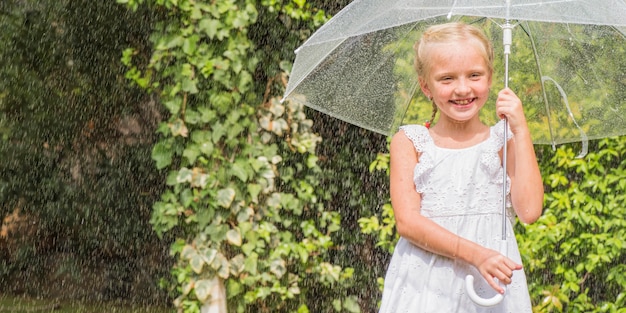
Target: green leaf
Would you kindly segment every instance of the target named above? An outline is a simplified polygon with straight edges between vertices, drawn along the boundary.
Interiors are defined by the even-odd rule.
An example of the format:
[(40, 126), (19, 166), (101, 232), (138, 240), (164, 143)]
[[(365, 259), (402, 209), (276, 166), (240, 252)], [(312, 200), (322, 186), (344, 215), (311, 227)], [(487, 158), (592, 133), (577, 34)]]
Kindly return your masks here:
[(239, 160), (232, 164), (230, 170), (231, 174), (236, 177), (243, 182), (247, 182), (248, 178), (248, 174), (245, 167), (248, 165), (244, 162)]
[(211, 156), (214, 150), (214, 146), (212, 142), (211, 141), (211, 133), (207, 131), (193, 131), (191, 137), (192, 141), (197, 144), (197, 146), (199, 150), (199, 152), (207, 156)]
[(245, 208), (239, 211), (239, 213), (237, 213), (237, 221), (241, 223), (245, 222), (250, 220), (250, 219), (254, 214), (254, 210), (250, 207), (245, 207)]
[(201, 153), (200, 148), (196, 145), (188, 145), (186, 149), (183, 152), (183, 156), (187, 159), (190, 164), (193, 164)]
[(242, 245), (242, 237), (240, 232), (239, 229), (235, 228), (230, 230), (229, 230), (226, 235), (227, 240), (231, 245), (240, 246)]
[[(233, 96), (229, 93), (224, 92), (217, 94), (213, 94), (210, 96), (210, 100), (213, 106), (220, 114), (224, 114), (229, 111), (230, 108), (231, 110), (231, 106), (233, 103)], [(230, 77), (227, 78), (227, 80), (230, 81)]]
[(218, 283), (218, 278), (213, 278), (215, 279), (205, 280), (199, 280), (195, 282), (194, 287), (195, 294), (198, 299), (202, 302), (206, 302), (209, 298), (211, 296), (211, 292), (213, 289)]
[(230, 260), (230, 265), (231, 273), (234, 275), (238, 275), (242, 273), (244, 269), (245, 259), (245, 258), (242, 254), (238, 254)]
[(361, 312), (360, 307), (357, 300), (354, 296), (352, 296), (344, 298), (343, 304), (343, 308), (347, 311), (353, 313), (357, 313)]
[(197, 82), (195, 79), (183, 78), (182, 83), (182, 90), (191, 94), (195, 94), (198, 93)]
[(244, 267), (247, 272), (255, 276), (258, 272), (258, 255), (255, 253), (250, 253), (245, 259), (244, 263)]
[(213, 262), (214, 269), (218, 270), (217, 271), (218, 276), (224, 279), (227, 279), (230, 275), (230, 265), (228, 261), (222, 254), (218, 254), (217, 259), (216, 257), (216, 262)]
[(198, 24), (198, 28), (199, 30), (204, 32), (208, 35), (210, 39), (214, 39), (221, 25), (221, 22), (217, 20), (208, 18), (206, 18), (201, 20)]
[(184, 40), (182, 48), (183, 52), (187, 54), (188, 55), (192, 55), (196, 52), (197, 48), (197, 43), (199, 39), (198, 35), (192, 35)]
[(185, 244), (182, 249), (181, 252), (181, 257), (184, 259), (190, 260), (193, 256), (197, 254), (197, 253), (196, 249), (192, 248), (194, 247), (188, 244)]
[(170, 113), (174, 115), (179, 113), (178, 112), (180, 111), (182, 103), (182, 99), (178, 97), (173, 97), (163, 102), (164, 106), (167, 108)]
[(178, 172), (178, 174), (176, 178), (177, 183), (181, 184), (182, 183), (189, 183), (191, 182), (193, 177), (193, 171), (187, 168), (181, 168)]
[(152, 158), (156, 163), (157, 169), (162, 169), (170, 165), (172, 161), (173, 153), (174, 155), (174, 150), (169, 143), (170, 142), (162, 141), (156, 144), (153, 148), (152, 153)]
[(273, 259), (270, 265), (270, 271), (279, 278), (281, 277), (287, 272), (286, 265), (285, 261), (282, 259)]
[(209, 264), (213, 263), (215, 259), (218, 254), (218, 252), (216, 249), (208, 248), (204, 248), (206, 249), (202, 249), (202, 250), (199, 255), (200, 255), (207, 264)]
[(213, 127), (212, 137), (212, 141), (214, 144), (218, 144), (219, 143), (221, 138), (226, 134), (226, 128), (220, 123), (216, 123)]
[(202, 107), (197, 109), (200, 114), (200, 122), (207, 124), (211, 123), (216, 119), (217, 115), (217, 113), (213, 110), (207, 107)]
[(232, 202), (234, 199), (236, 194), (233, 188), (226, 188), (218, 191), (217, 196), (217, 201), (218, 205), (224, 207), (224, 208), (228, 208), (231, 206)]
[(177, 119), (168, 125), (173, 136), (175, 137), (179, 136), (183, 137), (187, 137), (188, 135), (188, 129), (185, 124), (185, 122), (181, 119)]
[(258, 184), (248, 184), (247, 187), (248, 192), (252, 200), (252, 202), (257, 203), (258, 203), (258, 196), (262, 190), (262, 186)]
[(121, 60), (122, 64), (128, 67), (131, 65), (133, 54), (134, 56), (137, 52), (136, 49), (132, 48), (127, 48), (122, 52), (122, 56)]
[(189, 190), (188, 188), (182, 191), (180, 196), (181, 202), (182, 205), (187, 208), (190, 207), (193, 202), (195, 197), (194, 197), (193, 193), (190, 188)]
[(195, 273), (200, 274), (202, 271), (203, 265), (205, 264), (204, 260), (199, 254), (195, 253), (190, 256), (189, 263), (192, 269)]
[(182, 45), (184, 41), (184, 38), (181, 36), (174, 36), (166, 43), (165, 44), (165, 49), (171, 49)]

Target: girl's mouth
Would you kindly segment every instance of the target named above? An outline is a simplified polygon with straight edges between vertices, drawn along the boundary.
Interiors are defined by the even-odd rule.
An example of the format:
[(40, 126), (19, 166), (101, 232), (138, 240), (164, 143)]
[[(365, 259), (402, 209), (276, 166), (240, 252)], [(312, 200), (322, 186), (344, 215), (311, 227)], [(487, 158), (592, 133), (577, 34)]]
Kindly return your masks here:
[(453, 100), (451, 100), (451, 103), (458, 106), (465, 106), (471, 103), (476, 99), (474, 98), (470, 98), (472, 99)]

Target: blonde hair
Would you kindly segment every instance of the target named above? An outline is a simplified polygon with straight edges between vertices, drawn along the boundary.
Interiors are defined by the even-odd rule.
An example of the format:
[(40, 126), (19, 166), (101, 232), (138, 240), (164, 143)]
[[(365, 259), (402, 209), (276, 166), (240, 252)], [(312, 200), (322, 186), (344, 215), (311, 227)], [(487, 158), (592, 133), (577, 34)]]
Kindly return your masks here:
[(493, 63), (494, 57), (493, 46), (482, 30), (474, 26), (458, 22), (449, 23), (434, 25), (425, 30), (420, 39), (415, 44), (413, 48), (415, 52), (414, 67), (419, 77), (425, 78), (429, 74), (430, 66), (430, 61), (428, 54), (429, 47), (433, 44), (453, 42), (464, 41), (468, 41), (476, 47), (483, 56), (488, 67), (490, 73), (493, 73)]

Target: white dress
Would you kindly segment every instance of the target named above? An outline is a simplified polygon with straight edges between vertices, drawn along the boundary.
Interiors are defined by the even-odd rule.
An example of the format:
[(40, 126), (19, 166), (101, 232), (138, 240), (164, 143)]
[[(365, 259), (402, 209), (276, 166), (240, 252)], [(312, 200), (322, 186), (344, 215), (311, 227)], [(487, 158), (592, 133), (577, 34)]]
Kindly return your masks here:
[[(503, 171), (499, 154), (504, 142), (504, 123), (500, 122), (490, 128), (490, 138), (476, 145), (462, 149), (448, 149), (435, 146), (427, 128), (420, 125), (408, 125), (401, 128), (421, 155), (414, 171), (415, 189), (422, 195), (421, 214), (454, 233), (481, 245), (498, 251), (502, 235), (502, 197)], [(380, 313), (431, 313), (479, 313), (519, 313), (532, 312), (525, 274), (523, 270), (515, 271), (502, 303), (492, 307), (482, 307), (474, 303), (467, 295), (465, 289), (465, 278), (468, 273), (475, 276), (474, 287), (479, 296), (490, 299), (496, 293), (474, 267), (462, 261), (458, 261), (426, 251), (401, 238), (396, 246), (386, 274)], [(521, 259), (517, 243), (512, 230), (512, 225), (515, 216), (510, 204), (509, 193), (507, 189), (507, 256), (521, 265)]]

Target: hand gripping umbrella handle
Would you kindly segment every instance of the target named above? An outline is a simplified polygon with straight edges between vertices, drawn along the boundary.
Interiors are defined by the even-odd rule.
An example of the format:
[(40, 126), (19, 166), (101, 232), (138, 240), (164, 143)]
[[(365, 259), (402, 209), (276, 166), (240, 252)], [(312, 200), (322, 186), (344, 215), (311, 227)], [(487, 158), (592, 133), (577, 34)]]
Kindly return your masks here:
[[(465, 280), (466, 284), (466, 290), (468, 295), (472, 301), (479, 305), (486, 307), (493, 306), (501, 302), (504, 298), (504, 294), (499, 294), (499, 293), (494, 296), (490, 298), (482, 298), (478, 295), (474, 289), (474, 276), (470, 275), (467, 275)], [(507, 240), (500, 240), (500, 253), (506, 256), (507, 248)], [(500, 284), (504, 289), (506, 293), (506, 288), (504, 285)]]

